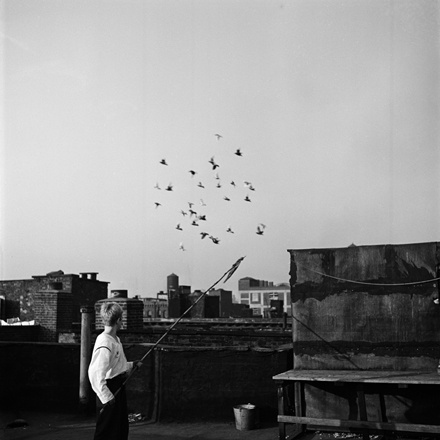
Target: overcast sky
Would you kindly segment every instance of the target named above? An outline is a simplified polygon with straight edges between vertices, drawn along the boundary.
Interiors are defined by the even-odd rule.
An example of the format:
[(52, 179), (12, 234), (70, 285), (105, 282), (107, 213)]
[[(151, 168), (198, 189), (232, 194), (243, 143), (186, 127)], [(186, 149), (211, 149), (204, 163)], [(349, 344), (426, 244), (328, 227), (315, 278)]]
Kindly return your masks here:
[[(279, 283), (289, 281), (289, 249), (300, 249), (440, 241), (439, 72), (439, 0), (153, 0), (0, 0), (1, 30), (0, 38), (1, 204), (1, 279), (23, 279), (57, 270), (67, 273), (99, 272), (98, 279), (110, 282), (109, 289), (128, 289), (130, 295), (152, 296), (166, 288), (166, 276), (176, 273), (181, 283), (205, 291), (240, 257), (247, 256), (236, 274), (221, 287), (236, 291), (238, 279), (247, 276)], [(190, 217), (188, 201), (196, 213)], [(196, 215), (207, 215), (195, 224)], [(212, 170), (211, 157), (219, 167)], [(265, 234), (255, 234), (259, 225)], [(216, 245), (209, 235), (221, 241)]]

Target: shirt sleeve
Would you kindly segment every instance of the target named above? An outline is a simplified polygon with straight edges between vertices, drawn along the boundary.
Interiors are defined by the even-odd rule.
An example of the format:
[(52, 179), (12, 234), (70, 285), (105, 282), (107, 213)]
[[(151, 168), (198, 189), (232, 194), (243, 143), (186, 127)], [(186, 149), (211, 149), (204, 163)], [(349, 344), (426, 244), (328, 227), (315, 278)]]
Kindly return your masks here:
[(111, 350), (106, 345), (96, 348), (93, 354), (91, 363), (90, 363), (88, 371), (89, 379), (93, 390), (104, 405), (114, 397), (106, 384), (106, 374), (109, 369), (111, 358)]

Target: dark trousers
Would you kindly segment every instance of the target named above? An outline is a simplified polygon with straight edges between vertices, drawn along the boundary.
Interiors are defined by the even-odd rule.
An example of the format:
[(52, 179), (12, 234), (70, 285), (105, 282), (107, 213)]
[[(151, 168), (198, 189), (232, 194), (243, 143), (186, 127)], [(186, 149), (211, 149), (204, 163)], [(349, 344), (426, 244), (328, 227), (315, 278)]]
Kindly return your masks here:
[[(129, 429), (128, 414), (125, 387), (122, 387), (116, 396), (114, 405), (107, 405), (103, 406), (97, 398), (98, 403), (97, 408), (98, 414), (95, 431), (94, 440), (127, 440)], [(113, 394), (121, 387), (125, 379), (126, 375), (121, 375), (107, 381), (107, 386)]]

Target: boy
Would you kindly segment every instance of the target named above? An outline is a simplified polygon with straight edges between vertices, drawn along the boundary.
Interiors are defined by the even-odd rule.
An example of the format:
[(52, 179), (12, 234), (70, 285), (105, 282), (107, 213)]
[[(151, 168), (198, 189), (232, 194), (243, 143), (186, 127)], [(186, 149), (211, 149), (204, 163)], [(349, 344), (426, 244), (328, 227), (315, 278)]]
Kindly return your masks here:
[[(127, 405), (125, 389), (122, 385), (127, 376), (134, 367), (140, 368), (142, 362), (127, 362), (120, 339), (117, 335), (118, 330), (122, 327), (122, 319), (123, 309), (115, 302), (104, 302), (101, 307), (100, 313), (105, 327), (103, 332), (97, 337), (88, 371), (89, 379), (93, 389), (100, 401), (104, 405), (97, 419), (94, 440), (127, 440), (129, 428)], [(113, 393), (120, 389), (115, 397)]]

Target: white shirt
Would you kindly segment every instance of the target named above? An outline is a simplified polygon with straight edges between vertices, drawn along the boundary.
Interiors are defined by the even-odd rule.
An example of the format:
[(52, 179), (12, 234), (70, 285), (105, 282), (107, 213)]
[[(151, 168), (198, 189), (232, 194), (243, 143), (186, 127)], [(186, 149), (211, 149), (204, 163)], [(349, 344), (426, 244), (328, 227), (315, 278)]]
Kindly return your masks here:
[(123, 373), (130, 372), (133, 367), (133, 362), (127, 362), (120, 339), (116, 336), (115, 338), (103, 331), (97, 338), (95, 342), (91, 362), (88, 369), (89, 379), (93, 390), (104, 405), (114, 397), (112, 393), (106, 385), (106, 380), (111, 379)]

